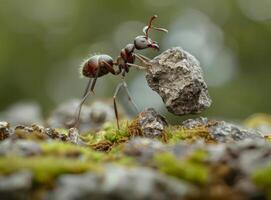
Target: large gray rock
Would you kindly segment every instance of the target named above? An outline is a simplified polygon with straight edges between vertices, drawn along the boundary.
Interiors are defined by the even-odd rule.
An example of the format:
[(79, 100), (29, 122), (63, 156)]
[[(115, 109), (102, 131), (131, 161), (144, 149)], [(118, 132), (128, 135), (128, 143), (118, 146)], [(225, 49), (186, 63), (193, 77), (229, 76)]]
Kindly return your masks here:
[(164, 52), (149, 62), (151, 66), (147, 68), (147, 72), (146, 77), (149, 86), (161, 96), (169, 112), (170, 112), (176, 115), (181, 115), (199, 113), (210, 106), (212, 102), (208, 93), (207, 86), (203, 78), (202, 70), (198, 61), (195, 57), (190, 54), (179, 47), (175, 47)]
[(83, 200), (92, 199), (107, 200), (111, 199), (126, 200), (159, 200), (182, 199), (191, 192), (192, 187), (189, 188), (187, 184), (151, 170), (143, 167), (133, 168), (118, 167), (110, 165), (105, 168), (104, 172), (100, 174), (88, 173), (80, 175), (63, 175), (60, 179), (57, 187), (52, 194), (47, 197), (47, 199), (64, 200)]

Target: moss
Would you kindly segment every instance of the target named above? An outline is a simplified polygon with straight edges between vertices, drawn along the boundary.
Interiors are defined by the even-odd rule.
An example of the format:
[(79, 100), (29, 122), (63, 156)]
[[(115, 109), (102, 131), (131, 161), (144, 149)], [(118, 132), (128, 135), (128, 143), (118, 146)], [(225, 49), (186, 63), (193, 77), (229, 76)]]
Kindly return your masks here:
[(179, 179), (185, 180), (192, 183), (201, 185), (206, 183), (208, 179), (208, 170), (206, 166), (202, 163), (202, 159), (206, 156), (204, 152), (198, 151), (200, 152), (195, 152), (194, 155), (183, 160), (179, 159), (176, 158), (173, 154), (169, 153), (163, 153), (155, 155), (154, 160), (156, 166), (157, 166), (158, 170), (168, 175), (175, 177)]
[(127, 121), (122, 121), (120, 124), (120, 129), (116, 129), (118, 128), (112, 123), (107, 123), (103, 126), (102, 130), (95, 133), (83, 134), (85, 135), (81, 137), (82, 140), (86, 142), (88, 146), (89, 146), (95, 150), (102, 151), (106, 151), (106, 152), (110, 151), (113, 147), (123, 143), (130, 139), (130, 138), (134, 136), (129, 132), (129, 122)]
[(252, 128), (256, 128), (262, 125), (267, 125), (271, 126), (271, 115), (263, 113), (256, 113), (258, 114), (253, 114), (253, 115), (249, 117), (244, 121), (244, 125), (247, 127)]
[(121, 147), (114, 147), (111, 152), (107, 153), (99, 152), (95, 151), (89, 147), (83, 147), (72, 144), (59, 141), (51, 141), (49, 142), (40, 142), (39, 144), (42, 150), (42, 154), (38, 156), (24, 157), (18, 157), (12, 156), (0, 157), (0, 174), (4, 174), (3, 175), (26, 169), (30, 170), (34, 175), (34, 181), (41, 184), (51, 185), (57, 176), (70, 173), (74, 174), (81, 173), (88, 171), (100, 171), (103, 169), (103, 165), (107, 163), (111, 163), (128, 166), (132, 166), (137, 165), (133, 158), (123, 155)]
[(175, 144), (181, 141), (185, 141), (189, 143), (192, 143), (202, 139), (207, 143), (216, 143), (216, 142), (211, 136), (208, 131), (208, 128), (204, 126), (201, 126), (191, 129), (184, 128), (180, 126), (169, 126), (166, 130), (165, 132), (166, 138), (167, 143)]
[(267, 166), (261, 169), (256, 170), (252, 175), (252, 179), (255, 184), (267, 192), (268, 198), (269, 199), (271, 199), (271, 189), (270, 191), (271, 185), (271, 161)]
[[(101, 130), (97, 132), (84, 133), (84, 135), (80, 138), (85, 142), (86, 142), (88, 146), (95, 150), (109, 152), (112, 148), (121, 144), (134, 137), (140, 136), (144, 136), (136, 118), (136, 119), (130, 122), (126, 120), (121, 122), (119, 130), (114, 123), (105, 123)], [(180, 126), (168, 126), (160, 138), (156, 138), (160, 141), (166, 143), (175, 144), (181, 141), (184, 141), (188, 143), (192, 143), (197, 141), (202, 138), (206, 143), (217, 143), (211, 136), (208, 131), (208, 128), (204, 126), (197, 127), (192, 129), (186, 129)]]
[(91, 162), (86, 162), (78, 160), (66, 158), (62, 158), (50, 156), (44, 157), (38, 156), (40, 157), (0, 157), (0, 174), (9, 174), (17, 171), (24, 170), (29, 170), (33, 173), (34, 177), (34, 181), (41, 184), (44, 183), (48, 184), (52, 183), (54, 179), (58, 176), (62, 174), (71, 173), (76, 173), (74, 174), (81, 173), (86, 171), (93, 170), (98, 171), (99, 167), (95, 163)]
[(267, 142), (271, 142), (271, 135), (267, 135), (266, 137), (265, 135), (265, 139)]
[(135, 119), (131, 122), (127, 128), (128, 128), (128, 131), (129, 135), (134, 137), (137, 136), (143, 136), (143, 132), (141, 128), (140, 127), (138, 118)]
[(43, 154), (46, 156), (54, 156), (58, 157), (75, 158), (79, 158), (79, 156), (81, 160), (89, 160), (97, 162), (98, 161), (102, 160), (104, 156), (102, 153), (94, 151), (92, 149), (75, 145), (68, 143), (54, 141), (52, 142), (46, 143), (42, 143), (40, 144), (43, 151)]

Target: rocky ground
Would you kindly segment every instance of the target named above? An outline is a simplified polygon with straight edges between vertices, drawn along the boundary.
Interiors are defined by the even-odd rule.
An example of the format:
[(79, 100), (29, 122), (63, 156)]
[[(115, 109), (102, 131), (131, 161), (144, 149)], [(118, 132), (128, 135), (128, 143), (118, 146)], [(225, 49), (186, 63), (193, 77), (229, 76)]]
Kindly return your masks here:
[[(133, 120), (122, 120), (120, 130), (116, 128), (115, 122), (110, 122), (112, 107), (101, 106), (102, 102), (83, 107), (85, 113), (90, 112), (82, 118), (88, 116), (89, 123), (94, 125), (87, 131), (80, 131), (80, 135), (77, 129), (70, 129), (60, 122), (63, 118), (68, 119), (70, 112), (64, 112), (60, 115), (60, 109), (53, 113), (44, 125), (47, 129), (40, 125), (20, 126), (4, 122), (0, 122), (0, 199), (55, 199), (59, 200), (98, 199), (218, 199), (271, 199), (271, 168), (270, 119), (269, 115), (260, 115), (249, 118), (245, 123), (250, 129), (222, 121), (210, 120), (201, 117), (187, 120), (178, 125), (173, 126), (168, 124), (165, 118), (160, 115), (153, 109), (148, 109), (142, 112)], [(52, 128), (49, 124), (58, 124), (61, 128)], [(96, 119), (91, 111), (95, 112)]]
[[(242, 124), (233, 124), (225, 121), (213, 120), (201, 117), (184, 121), (178, 125), (170, 125), (165, 118), (151, 108), (139, 113), (133, 120), (125, 120), (125, 116), (120, 111), (121, 122), (119, 130), (116, 125), (113, 107), (103, 102), (97, 102), (89, 106), (83, 104), (80, 120), (80, 129), (72, 128), (70, 123), (74, 118), (80, 101), (73, 100), (62, 104), (55, 110), (47, 120), (43, 120), (38, 104), (18, 104), (0, 115), (1, 119), (9, 119), (0, 123), (0, 199), (11, 200), (19, 199), (70, 200), (105, 199), (136, 200), (211, 199), (216, 200), (220, 199), (245, 200), (271, 199), (271, 115), (259, 114), (249, 118)], [(210, 106), (212, 101), (209, 95), (207, 85), (204, 81), (202, 71), (199, 63), (195, 57), (177, 46), (164, 52), (149, 62), (146, 68), (146, 78), (150, 87), (160, 95), (168, 111), (176, 115), (198, 114)]]

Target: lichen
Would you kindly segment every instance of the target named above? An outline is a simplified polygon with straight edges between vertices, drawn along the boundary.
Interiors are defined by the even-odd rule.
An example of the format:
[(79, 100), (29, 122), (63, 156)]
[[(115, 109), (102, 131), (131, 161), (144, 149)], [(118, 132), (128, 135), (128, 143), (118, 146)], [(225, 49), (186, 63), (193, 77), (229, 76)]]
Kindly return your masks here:
[(90, 160), (96, 162), (102, 160), (102, 159), (104, 156), (102, 153), (98, 152), (86, 147), (83, 147), (75, 145), (68, 143), (53, 141), (52, 142), (46, 143), (42, 143), (40, 144), (43, 152), (43, 155), (48, 156), (52, 156), (70, 158), (79, 158), (79, 156), (81, 160)]
[(34, 181), (40, 184), (52, 184), (52, 183), (56, 177), (62, 174), (71, 173), (75, 174), (93, 170), (98, 171), (103, 169), (99, 167), (93, 162), (87, 162), (73, 159), (69, 158), (65, 158), (50, 156), (25, 157), (18, 157), (8, 156), (6, 157), (0, 157), (0, 173), (6, 175), (4, 174), (9, 174), (17, 171), (24, 170), (29, 170), (33, 173), (34, 177)]
[(155, 164), (159, 171), (161, 171), (161, 172), (179, 179), (183, 180), (196, 184), (201, 184), (199, 185), (205, 184), (208, 180), (208, 168), (202, 162), (205, 157), (206, 156), (204, 152), (200, 151), (195, 151), (191, 156), (184, 159), (179, 159), (172, 154), (170, 153), (164, 153), (156, 154), (154, 158), (154, 160)]
[(263, 168), (256, 170), (252, 175), (252, 179), (256, 185), (266, 191), (268, 196), (268, 199), (271, 199), (271, 189), (270, 191), (271, 185), (271, 162), (268, 164)]

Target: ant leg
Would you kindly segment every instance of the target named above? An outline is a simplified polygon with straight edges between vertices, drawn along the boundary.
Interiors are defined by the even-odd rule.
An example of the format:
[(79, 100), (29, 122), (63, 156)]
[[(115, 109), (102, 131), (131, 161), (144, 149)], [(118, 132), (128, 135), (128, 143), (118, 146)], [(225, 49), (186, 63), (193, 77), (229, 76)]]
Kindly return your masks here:
[(151, 60), (146, 57), (142, 55), (138, 54), (134, 54), (137, 59), (144, 65), (147, 66), (145, 68), (149, 67), (150, 66), (151, 66), (149, 62)]
[(135, 54), (140, 57), (147, 62), (150, 62), (148, 61), (152, 60), (147, 57), (141, 54), (137, 53)]
[(119, 83), (116, 88), (114, 94), (113, 98), (114, 108), (115, 116), (117, 121), (117, 125), (118, 129), (120, 129), (119, 124), (119, 118), (117, 106), (116, 102), (116, 98), (118, 94), (118, 93), (120, 90), (123, 84), (124, 83)]
[(134, 67), (141, 70), (145, 70), (146, 68), (142, 66), (130, 63), (127, 63), (127, 65)]
[(91, 84), (92, 80), (92, 78), (89, 78), (89, 80), (86, 87), (84, 92), (83, 97), (84, 99), (84, 95), (85, 97), (87, 93)]
[[(110, 64), (105, 61), (101, 61), (101, 63), (103, 63), (108, 71), (114, 75), (118, 75), (119, 73), (119, 72), (114, 70), (114, 69)], [(116, 65), (115, 62), (114, 65)]]
[(87, 98), (91, 93), (91, 90), (89, 90), (82, 99), (77, 109), (78, 111), (75, 112), (78, 113), (76, 118), (74, 127), (78, 128), (79, 124), (80, 118), (82, 107)]
[(124, 87), (128, 97), (128, 99), (134, 107), (136, 110), (138, 114), (139, 111), (138, 106), (137, 106), (131, 97), (131, 95), (126, 82), (123, 80), (122, 81), (123, 84), (122, 84)]
[(128, 96), (128, 99), (135, 108), (138, 113), (139, 111), (139, 110), (137, 106), (133, 100), (132, 101), (131, 95), (128, 89), (127, 83), (123, 80), (122, 81), (122, 82), (117, 85), (113, 98), (114, 107), (115, 115), (117, 121), (117, 125), (118, 129), (120, 128), (119, 125), (119, 118), (117, 106), (116, 102), (116, 98), (118, 94), (119, 90), (120, 92), (121, 87), (124, 87), (126, 92)]
[(98, 67), (98, 68), (95, 75), (93, 82), (92, 82), (90, 91), (94, 93), (95, 95), (94, 90), (94, 88), (99, 75), (100, 69), (100, 67)]
[[(77, 111), (78, 109), (78, 113), (76, 119), (74, 127), (75, 126), (77, 129), (79, 125), (80, 118), (82, 107), (88, 97), (91, 93), (94, 93), (94, 91), (93, 91), (99, 74), (100, 68), (98, 68), (97, 72), (96, 72), (94, 80), (93, 79), (92, 84), (91, 82), (91, 78), (89, 81), (85, 90), (84, 95), (79, 105)], [(91, 86), (90, 88), (90, 83), (91, 85)]]

